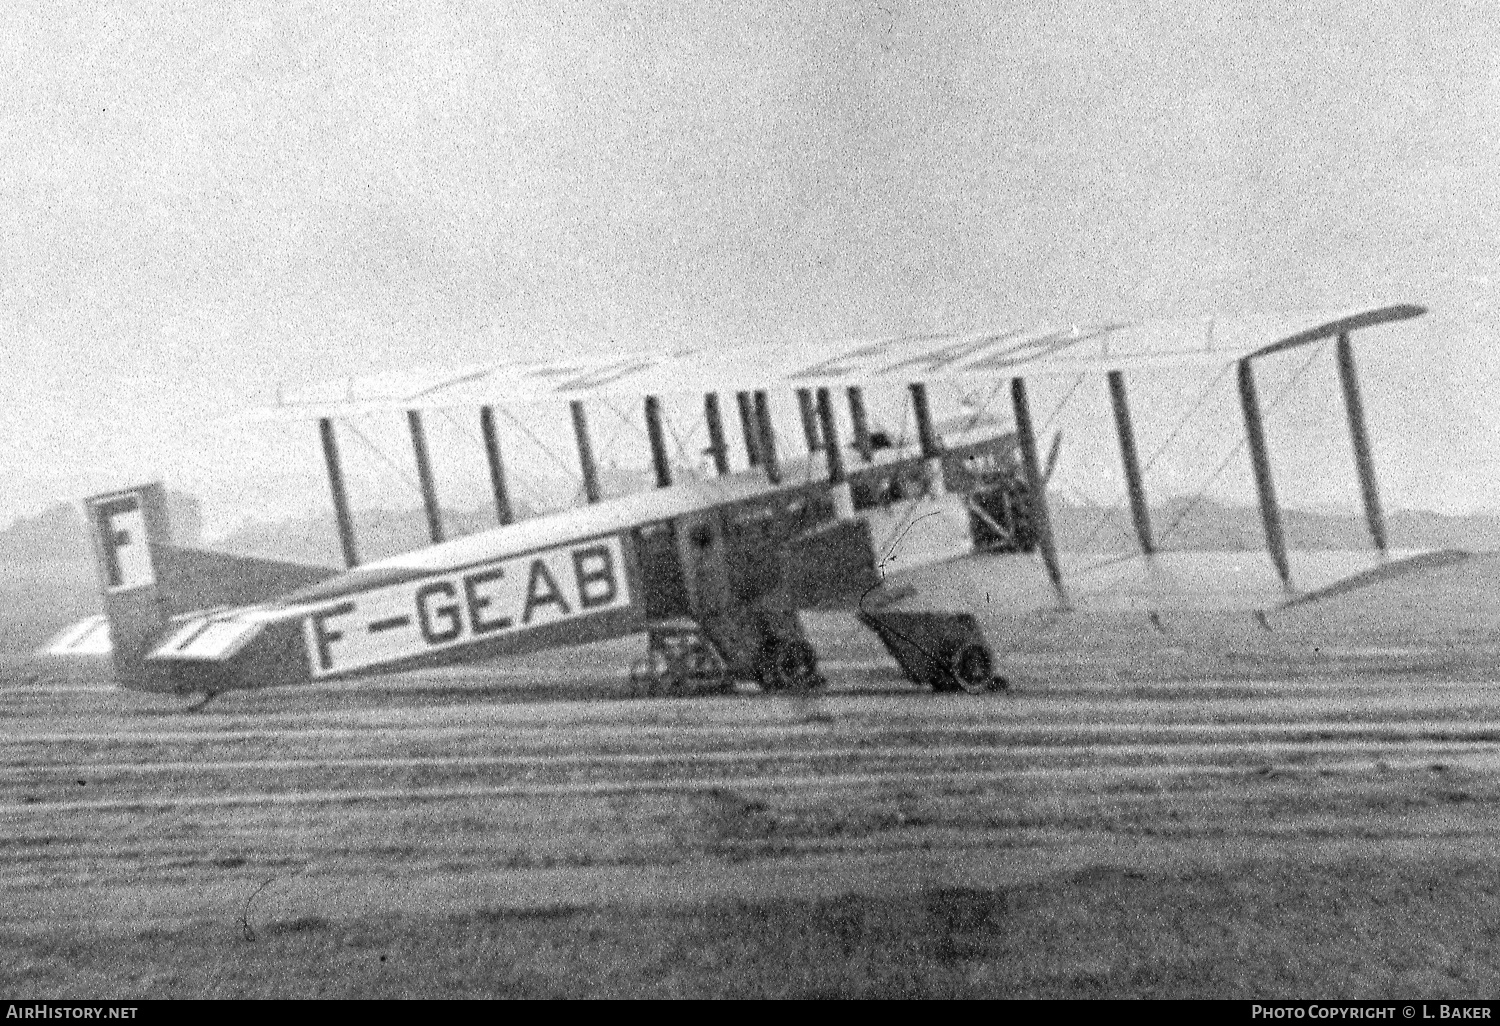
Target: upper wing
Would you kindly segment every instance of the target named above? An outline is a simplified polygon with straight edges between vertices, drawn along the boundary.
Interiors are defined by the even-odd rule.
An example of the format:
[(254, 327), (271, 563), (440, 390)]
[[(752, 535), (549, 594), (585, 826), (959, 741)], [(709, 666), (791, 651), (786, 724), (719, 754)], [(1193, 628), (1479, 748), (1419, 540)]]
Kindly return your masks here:
[(1252, 316), (952, 334), (904, 336), (861, 342), (706, 347), (672, 353), (642, 353), (485, 365), (342, 378), (284, 391), (276, 404), (250, 414), (252, 420), (301, 419), (342, 416), (384, 410), (519, 403), (547, 399), (803, 387), (1097, 372), (1169, 365), (1222, 365), (1244, 358), (1268, 354), (1367, 327), (1419, 316), (1426, 310), (1418, 305), (1401, 304), (1333, 313)]

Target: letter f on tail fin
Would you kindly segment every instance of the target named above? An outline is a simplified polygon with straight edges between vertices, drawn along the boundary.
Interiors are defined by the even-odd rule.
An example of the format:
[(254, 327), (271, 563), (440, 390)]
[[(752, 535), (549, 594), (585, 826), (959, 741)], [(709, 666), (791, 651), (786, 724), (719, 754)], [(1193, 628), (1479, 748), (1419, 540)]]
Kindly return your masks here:
[(125, 687), (153, 688), (144, 654), (166, 625), (169, 613), (160, 595), (153, 546), (171, 542), (165, 490), (159, 481), (128, 490), (85, 499), (86, 516), (97, 561), (106, 617), (110, 624), (112, 655), (117, 682)]

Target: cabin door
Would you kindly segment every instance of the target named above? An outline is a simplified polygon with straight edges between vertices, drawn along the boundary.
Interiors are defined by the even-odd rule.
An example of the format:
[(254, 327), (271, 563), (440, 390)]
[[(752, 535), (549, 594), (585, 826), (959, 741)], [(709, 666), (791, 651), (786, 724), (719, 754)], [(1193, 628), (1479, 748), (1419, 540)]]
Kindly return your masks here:
[(684, 514), (676, 522), (678, 547), (688, 594), (695, 615), (700, 618), (722, 612), (734, 603), (727, 558), (727, 549), (722, 517), (716, 509)]
[(670, 520), (642, 526), (635, 531), (645, 614), (649, 620), (660, 620), (691, 615), (691, 611), (680, 558), (674, 525)]

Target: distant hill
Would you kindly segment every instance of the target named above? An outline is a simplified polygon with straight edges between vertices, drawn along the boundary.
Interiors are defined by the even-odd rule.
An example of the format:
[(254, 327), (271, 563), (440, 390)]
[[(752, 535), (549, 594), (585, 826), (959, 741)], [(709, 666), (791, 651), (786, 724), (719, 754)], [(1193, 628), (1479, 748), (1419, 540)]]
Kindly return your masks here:
[[(1163, 548), (1196, 551), (1254, 550), (1264, 547), (1264, 535), (1259, 510), (1252, 506), (1232, 506), (1206, 499), (1192, 505), (1186, 500), (1170, 500), (1151, 510), (1153, 532)], [(1500, 550), (1500, 514), (1488, 513), (1454, 516), (1424, 511), (1400, 511), (1386, 516), (1388, 541), (1392, 548), (1456, 548), (1480, 551)], [(1059, 547), (1075, 551), (1111, 551), (1134, 545), (1134, 531), (1127, 505), (1105, 508), (1054, 501), (1051, 508)], [(1282, 515), (1288, 546), (1307, 550), (1360, 549), (1370, 546), (1369, 533), (1362, 514), (1323, 513), (1286, 508)]]
[[(81, 508), (78, 504), (62, 503), (49, 507), (33, 517), (21, 517), (0, 533), (0, 574), (9, 578), (36, 576), (46, 577), (80, 568), (85, 569), (92, 579), (93, 558)], [(185, 545), (200, 545), (202, 522), (199, 500), (189, 494), (169, 491), (167, 495), (168, 513), (175, 543)]]
[[(92, 580), (92, 556), (79, 507), (61, 503), (0, 531), (0, 578), (56, 578)], [(1264, 545), (1259, 513), (1254, 507), (1229, 505), (1206, 499), (1190, 507), (1185, 500), (1170, 500), (1152, 509), (1153, 530), (1166, 548), (1193, 550), (1256, 550)], [(234, 532), (211, 547), (229, 553), (336, 567), (343, 562), (331, 514), (310, 514), (269, 523), (253, 523)], [(1500, 550), (1500, 514), (1486, 513), (1452, 516), (1422, 511), (1398, 511), (1387, 516), (1390, 544), (1397, 548), (1461, 548), (1479, 551)], [(1133, 545), (1133, 532), (1126, 506), (1107, 508), (1072, 503), (1053, 496), (1052, 513), (1060, 547), (1069, 550), (1113, 551)], [(420, 508), (366, 510), (356, 514), (356, 530), (361, 559), (370, 560), (427, 545), (426, 519)], [(1284, 514), (1288, 544), (1303, 549), (1360, 549), (1370, 544), (1362, 515), (1288, 510)], [(202, 519), (197, 498), (172, 491), (167, 498), (176, 541), (180, 544), (201, 544)], [(447, 536), (458, 537), (495, 527), (494, 510), (486, 507), (442, 511)], [(605, 474), (606, 495), (641, 487), (637, 474)], [(534, 511), (519, 509), (519, 516), (534, 516)]]

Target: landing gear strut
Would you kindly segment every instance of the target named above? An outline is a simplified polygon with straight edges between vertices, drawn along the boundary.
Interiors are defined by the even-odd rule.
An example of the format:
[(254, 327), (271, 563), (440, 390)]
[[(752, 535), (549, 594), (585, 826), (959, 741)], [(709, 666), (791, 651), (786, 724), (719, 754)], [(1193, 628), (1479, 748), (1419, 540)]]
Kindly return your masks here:
[(911, 682), (931, 687), (936, 692), (964, 692), (973, 694), (1006, 689), (1009, 682), (994, 673), (993, 655), (972, 615), (931, 612), (882, 611), (861, 613), (861, 621), (878, 636)]

